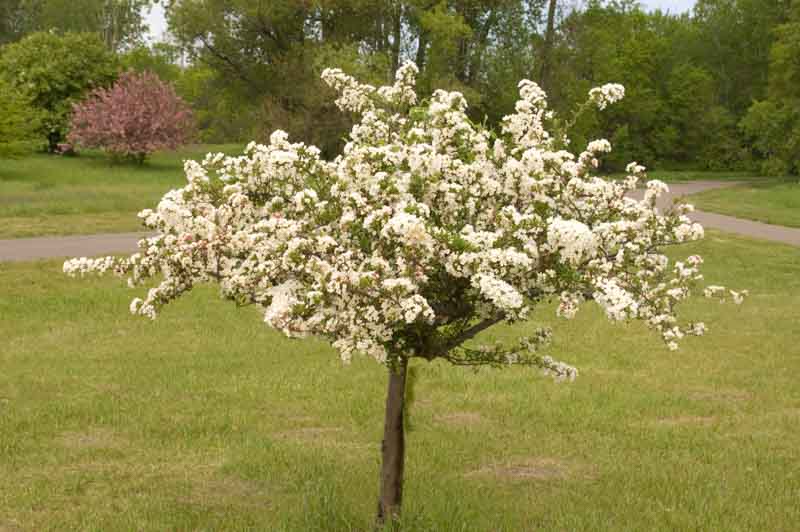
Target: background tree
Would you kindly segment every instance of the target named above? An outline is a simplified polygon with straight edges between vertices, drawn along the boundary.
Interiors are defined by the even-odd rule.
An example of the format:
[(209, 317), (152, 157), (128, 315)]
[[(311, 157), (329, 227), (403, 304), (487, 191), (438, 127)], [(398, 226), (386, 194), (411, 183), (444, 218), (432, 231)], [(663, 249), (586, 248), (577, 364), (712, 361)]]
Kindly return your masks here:
[(53, 152), (66, 135), (72, 104), (80, 99), (91, 89), (109, 84), (116, 77), (117, 61), (114, 55), (110, 54), (96, 35), (85, 33), (67, 33), (63, 35), (39, 32), (28, 35), (19, 42), (5, 45), (0, 50), (0, 77), (29, 101), (31, 106), (41, 113), (42, 119), (38, 132), (42, 141), (46, 141), (49, 150)]
[(552, 59), (552, 50), (555, 37), (555, 23), (557, 4), (557, 0), (549, 0), (548, 7), (545, 32), (543, 45), (540, 52), (539, 62), (540, 66), (538, 79), (541, 86), (548, 92), (551, 88), (549, 80), (550, 74), (550, 70)]
[(0, 43), (17, 41), (27, 34), (38, 31), (56, 32), (93, 33), (99, 36), (109, 50), (117, 51), (140, 43), (147, 29), (144, 19), (145, 12), (152, 4), (154, 0), (3, 0), (0, 10)]
[(0, 5), (0, 45), (18, 40), (24, 36), (27, 32), (32, 31), (33, 23), (30, 12), (26, 7), (26, 0), (4, 0)]
[(141, 164), (151, 152), (162, 150), (173, 150), (189, 141), (194, 131), (191, 111), (177, 95), (171, 86), (161, 81), (155, 74), (127, 72), (122, 74), (114, 85), (109, 89), (100, 88), (93, 91), (85, 101), (74, 105), (69, 138), (70, 142), (86, 147), (103, 149), (116, 158), (127, 158)]
[(40, 117), (23, 95), (5, 81), (0, 78), (0, 157), (11, 157), (19, 155), (31, 150), (35, 145), (36, 134)]
[(150, 72), (155, 74), (163, 81), (174, 84), (181, 78), (186, 68), (181, 66), (181, 51), (179, 47), (165, 42), (161, 42), (150, 45), (141, 45), (133, 47), (119, 55), (121, 68), (123, 71), (132, 70), (138, 72)]
[[(314, 74), (313, 43), (325, 34), (330, 38), (335, 29), (348, 31), (326, 20), (321, 12), (310, 3), (290, 2), (255, 3), (242, 0), (212, 0), (204, 2), (181, 0), (169, 4), (168, 15), (171, 30), (187, 48), (192, 62), (210, 67), (212, 75), (203, 77), (203, 82), (219, 92), (208, 101), (213, 105), (209, 115), (226, 108), (243, 105), (233, 119), (241, 113), (251, 117), (249, 127), (238, 140), (257, 135), (258, 122), (266, 122), (265, 127), (282, 127), (294, 133), (311, 128), (318, 117), (320, 126), (311, 138), (324, 149), (335, 150), (342, 132), (342, 127), (331, 129), (323, 126), (331, 111), (314, 103), (324, 91)], [(239, 128), (231, 125), (219, 125), (228, 132)], [(314, 35), (306, 34), (314, 26)]]
[(693, 62), (710, 72), (718, 84), (720, 103), (736, 115), (741, 116), (755, 99), (764, 99), (767, 90), (770, 49), (775, 38), (774, 29), (780, 24), (786, 21), (790, 0), (696, 0), (693, 22), (698, 28), (698, 39), (693, 42)]
[[(256, 107), (249, 115), (258, 116), (263, 128), (253, 134), (262, 139), (274, 128), (281, 128), (314, 142), (330, 155), (341, 148), (340, 140), (351, 123), (349, 117), (332, 112), (328, 90), (318, 80), (323, 65), (334, 64), (374, 84), (385, 82), (400, 61), (411, 58), (421, 65), (420, 88), (424, 95), (434, 86), (457, 88), (467, 94), (474, 103), (470, 116), (481, 121), (486, 115), (501, 116), (509, 109), (500, 110), (494, 97), (500, 88), (505, 103), (513, 103), (516, 79), (528, 73), (531, 67), (523, 58), (530, 57), (531, 33), (540, 2), (505, 0), (454, 2), (422, 0), (367, 2), (363, 0), (336, 0), (259, 4), (244, 1), (198, 0), (177, 0), (169, 4), (167, 12), (170, 28), (189, 53), (193, 64), (207, 66), (225, 84), (216, 84), (217, 94), (222, 90), (233, 100)], [(499, 64), (491, 69), (487, 66), (492, 58), (500, 58), (515, 69), (506, 72)], [(492, 98), (483, 98), (484, 91), (492, 84)], [(505, 84), (497, 88), (498, 77), (502, 77)], [(514, 60), (513, 53), (526, 52)]]
[(775, 31), (776, 39), (772, 46), (770, 55), (768, 96), (765, 100), (754, 102), (741, 123), (742, 129), (752, 142), (753, 149), (764, 161), (762, 169), (766, 174), (779, 175), (789, 173), (796, 174), (800, 173), (800, 61), (800, 2), (794, 1), (788, 22), (777, 27)]
[[(604, 163), (604, 170), (619, 171), (632, 158), (653, 167), (746, 168), (765, 155), (761, 149), (750, 149), (755, 137), (737, 126), (754, 100), (768, 99), (770, 51), (779, 32), (775, 29), (789, 19), (789, 0), (699, 0), (693, 12), (681, 15), (644, 11), (635, 0), (589, 0), (580, 4), (543, 0), (314, 0), (303, 2), (252, 2), (244, 0), (174, 0), (166, 4), (167, 19), (180, 51), (133, 46), (138, 29), (122, 40), (123, 62), (131, 68), (152, 70), (175, 85), (177, 92), (194, 106), (202, 140), (218, 142), (264, 139), (277, 127), (315, 142), (328, 156), (339, 152), (353, 117), (332, 112), (328, 89), (318, 81), (323, 65), (334, 64), (374, 85), (385, 82), (399, 63), (412, 58), (420, 67), (419, 92), (426, 98), (436, 86), (459, 90), (470, 99), (469, 117), (475, 121), (497, 126), (516, 101), (516, 80), (522, 77), (541, 79), (548, 90), (552, 107), (564, 114), (579, 104), (590, 86), (618, 80), (628, 87), (628, 105), (602, 116), (586, 112), (574, 129), (577, 140), (606, 135), (618, 148)], [(45, 16), (44, 3), (65, 28), (69, 22), (71, 1), (8, 0), (10, 34), (21, 35)], [(76, 0), (87, 12), (107, 4), (95, 0)], [(146, 6), (144, 0), (115, 0), (107, 5)], [(102, 35), (101, 26), (84, 27)], [(790, 127), (780, 116), (781, 126)]]

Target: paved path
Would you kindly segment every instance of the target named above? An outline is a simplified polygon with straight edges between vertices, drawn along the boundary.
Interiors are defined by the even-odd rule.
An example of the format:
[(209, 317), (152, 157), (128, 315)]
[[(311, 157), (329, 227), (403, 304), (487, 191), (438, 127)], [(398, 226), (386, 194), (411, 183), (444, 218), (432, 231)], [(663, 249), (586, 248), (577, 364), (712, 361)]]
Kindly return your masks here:
[(91, 256), (120, 253), (136, 252), (138, 240), (146, 236), (146, 233), (120, 233), (118, 234), (105, 234), (78, 236), (25, 238), (5, 240), (0, 240), (0, 261), (21, 261), (47, 258), (66, 257)]
[[(700, 211), (696, 211), (689, 216), (707, 228), (717, 229), (750, 237), (800, 246), (800, 229), (768, 224), (719, 214)], [(741, 182), (729, 181), (694, 181), (687, 183), (669, 184), (670, 192), (659, 198), (658, 205), (663, 208), (671, 205), (675, 198), (713, 189), (732, 187), (741, 184)], [(639, 200), (643, 197), (644, 190), (637, 190), (631, 195)], [(691, 204), (691, 197), (686, 200)]]
[[(108, 254), (134, 252), (137, 248), (137, 242), (147, 233), (122, 233), (79, 236), (32, 238), (0, 240), (0, 261), (21, 261), (47, 258), (89, 256)], [(746, 236), (800, 246), (800, 229), (767, 224), (713, 213), (697, 211), (690, 216), (706, 227), (739, 234)], [(670, 193), (659, 198), (659, 205), (663, 207), (670, 205), (674, 198), (713, 189), (735, 186), (738, 182), (710, 181), (696, 181), (688, 183), (670, 185)], [(643, 191), (639, 190), (633, 193), (634, 197), (642, 198)]]

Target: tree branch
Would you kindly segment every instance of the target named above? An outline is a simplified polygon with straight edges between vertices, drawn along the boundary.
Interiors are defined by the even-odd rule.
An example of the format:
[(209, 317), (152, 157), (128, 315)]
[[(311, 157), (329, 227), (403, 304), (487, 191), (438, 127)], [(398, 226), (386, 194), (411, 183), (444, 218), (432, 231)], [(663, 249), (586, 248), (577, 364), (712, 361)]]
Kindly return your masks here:
[(213, 46), (203, 35), (199, 34), (197, 36), (205, 48), (207, 50), (214, 56), (229, 66), (239, 77), (244, 82), (254, 89), (259, 89), (258, 85), (247, 75), (241, 65), (236, 62)]
[(443, 349), (445, 353), (471, 339), (478, 335), (479, 333), (504, 320), (506, 315), (499, 315), (494, 317), (485, 319), (482, 321), (464, 330), (446, 343)]

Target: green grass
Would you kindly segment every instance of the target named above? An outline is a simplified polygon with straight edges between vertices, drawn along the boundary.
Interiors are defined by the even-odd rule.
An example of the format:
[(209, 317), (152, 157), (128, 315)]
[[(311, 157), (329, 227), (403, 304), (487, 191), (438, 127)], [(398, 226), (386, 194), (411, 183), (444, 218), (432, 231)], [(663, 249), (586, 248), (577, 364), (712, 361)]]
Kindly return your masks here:
[(177, 152), (156, 154), (142, 166), (128, 163), (112, 164), (108, 157), (99, 152), (87, 151), (76, 157), (61, 157), (43, 154), (38, 154), (19, 159), (0, 161), (0, 238), (135, 231), (143, 229), (135, 213), (144, 208), (154, 206), (167, 190), (183, 184), (182, 160), (188, 158), (201, 158), (207, 151), (224, 151), (233, 154), (242, 148), (234, 145), (198, 145)]
[[(739, 171), (719, 171), (697, 170), (655, 170), (647, 172), (647, 179), (656, 179), (671, 183), (685, 183), (693, 181), (701, 181), (705, 180), (720, 181), (746, 181), (751, 180), (755, 177), (751, 172)], [(613, 179), (621, 179), (625, 177), (626, 173), (614, 173), (607, 176)]]
[[(315, 340), (291, 341), (265, 327), (255, 310), (217, 301), (214, 287), (201, 288), (166, 309), (155, 323), (128, 315), (126, 306), (135, 293), (114, 279), (73, 280), (62, 277), (59, 262), (0, 263), (0, 530), (370, 530), (376, 503), (385, 370), (372, 361), (359, 359), (344, 367), (330, 348)], [(573, 384), (557, 384), (525, 368), (471, 371), (414, 361), (418, 377), (410, 418), (403, 530), (474, 531), (561, 530), (795, 530), (800, 518), (800, 386), (800, 329), (796, 312), (800, 293), (796, 248), (741, 239), (713, 232), (705, 242), (682, 249), (682, 253), (701, 252), (707, 260), (707, 282), (751, 289), (752, 297), (742, 306), (705, 301), (690, 302), (686, 313), (704, 318), (711, 330), (707, 337), (689, 340), (674, 354), (639, 325), (608, 324), (590, 304), (572, 321), (552, 320), (552, 308), (541, 308), (534, 319), (555, 324), (553, 355), (579, 366), (582, 375)], [(505, 339), (527, 325), (489, 331), (487, 335)]]
[(691, 196), (691, 200), (699, 209), (768, 223), (793, 227), (800, 227), (800, 182), (796, 176), (791, 178), (777, 179), (760, 178), (736, 187), (707, 191)]
[(657, 170), (648, 172), (648, 179), (658, 179), (667, 182), (678, 183), (702, 180), (725, 181), (747, 181), (754, 177), (752, 173), (741, 171), (706, 171), (702, 170), (698, 171), (692, 170)]

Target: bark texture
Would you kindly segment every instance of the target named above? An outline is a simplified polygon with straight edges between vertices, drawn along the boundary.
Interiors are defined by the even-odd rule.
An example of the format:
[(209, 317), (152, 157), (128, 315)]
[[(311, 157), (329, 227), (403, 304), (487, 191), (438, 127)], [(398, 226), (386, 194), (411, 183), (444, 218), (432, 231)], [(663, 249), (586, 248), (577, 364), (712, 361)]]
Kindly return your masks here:
[(384, 434), (382, 444), (382, 459), (380, 497), (378, 503), (377, 524), (379, 528), (389, 521), (397, 520), (400, 514), (402, 495), (405, 448), (404, 421), (404, 411), (407, 359), (403, 358), (394, 368), (389, 368), (389, 373), (385, 415)]
[(545, 37), (541, 55), (541, 66), (539, 74), (539, 85), (546, 91), (550, 91), (550, 75), (552, 56), (553, 43), (554, 39), (555, 21), (557, 4), (557, 0), (549, 0), (549, 4), (548, 11)]

